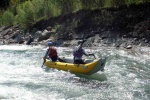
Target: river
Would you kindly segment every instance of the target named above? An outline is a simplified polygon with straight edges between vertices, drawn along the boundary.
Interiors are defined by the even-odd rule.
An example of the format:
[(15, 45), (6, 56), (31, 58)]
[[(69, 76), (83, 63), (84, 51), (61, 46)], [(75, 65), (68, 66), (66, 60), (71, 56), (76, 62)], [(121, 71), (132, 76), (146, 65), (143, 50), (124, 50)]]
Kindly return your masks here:
[[(107, 60), (104, 72), (99, 72), (90, 76), (83, 76), (72, 74), (68, 72), (60, 71), (55, 69), (41, 68), (43, 62), (42, 58), (45, 52), (46, 48), (42, 46), (36, 46), (14, 45), (2, 45), (0, 48), (0, 100), (149, 100), (150, 98), (150, 48), (146, 47), (135, 48), (129, 50), (110, 47), (90, 48), (85, 49), (87, 52), (91, 52), (95, 54), (97, 58), (103, 57), (107, 56)], [(64, 56), (71, 56), (72, 49), (70, 48), (57, 47), (59, 55)]]

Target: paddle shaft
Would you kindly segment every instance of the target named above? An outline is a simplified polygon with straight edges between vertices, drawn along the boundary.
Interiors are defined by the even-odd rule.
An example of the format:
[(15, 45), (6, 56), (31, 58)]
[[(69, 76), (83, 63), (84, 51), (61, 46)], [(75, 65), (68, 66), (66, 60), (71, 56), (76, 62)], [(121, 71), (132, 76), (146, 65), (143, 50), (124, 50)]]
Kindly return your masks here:
[(96, 58), (95, 54), (88, 54), (91, 55), (96, 59)]
[(93, 55), (96, 60), (96, 57), (94, 53)]
[(42, 68), (44, 64), (46, 61), (46, 60), (47, 59), (43, 58), (44, 59), (43, 63), (41, 67)]
[(41, 67), (41, 69), (46, 61), (46, 58), (49, 51), (49, 48), (47, 52), (46, 50), (46, 52), (43, 59), (43, 63)]

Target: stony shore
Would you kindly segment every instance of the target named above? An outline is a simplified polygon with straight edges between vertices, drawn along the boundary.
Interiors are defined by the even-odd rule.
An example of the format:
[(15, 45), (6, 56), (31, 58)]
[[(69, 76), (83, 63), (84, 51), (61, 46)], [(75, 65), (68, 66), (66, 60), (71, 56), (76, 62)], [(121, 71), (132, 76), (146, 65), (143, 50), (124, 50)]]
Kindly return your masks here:
[(135, 46), (145, 46), (150, 47), (150, 3), (145, 3), (147, 4), (135, 5), (128, 6), (124, 6), (117, 8), (113, 8), (89, 11), (90, 10), (84, 10), (74, 13), (61, 16), (60, 16), (56, 18), (52, 18), (45, 20), (41, 20), (35, 23), (29, 30), (25, 32), (21, 30), (20, 31), (20, 26), (6, 26), (0, 27), (0, 45), (16, 44), (37, 45), (37, 44), (46, 45), (47, 41), (54, 41), (56, 45), (60, 46), (64, 46), (66, 47), (76, 45), (78, 40), (81, 39), (87, 39), (87, 40), (84, 46), (97, 47), (102, 47), (102, 46), (106, 47), (110, 46), (111, 47), (123, 47), (129, 49)]

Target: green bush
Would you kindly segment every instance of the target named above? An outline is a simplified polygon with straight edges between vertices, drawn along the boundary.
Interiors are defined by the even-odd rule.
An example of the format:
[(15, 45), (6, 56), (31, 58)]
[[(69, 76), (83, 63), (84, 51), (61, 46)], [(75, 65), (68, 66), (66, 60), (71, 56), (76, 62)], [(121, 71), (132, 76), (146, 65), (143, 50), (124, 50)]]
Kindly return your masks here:
[(15, 16), (14, 16), (12, 12), (8, 11), (5, 11), (2, 17), (2, 24), (7, 25), (13, 25), (14, 23)]
[(33, 9), (34, 13), (34, 19), (37, 20), (43, 18), (45, 15), (44, 11), (45, 13), (44, 1), (42, 0), (32, 0), (32, 4), (34, 7)]
[(71, 13), (78, 11), (82, 9), (90, 9), (88, 10), (99, 9), (109, 7), (118, 7), (125, 4), (127, 5), (132, 4), (137, 4), (146, 2), (150, 2), (149, 0), (20, 0), (12, 1), (12, 0), (8, 3), (10, 3), (12, 7), (10, 7), (4, 12), (1, 11), (1, 16), (2, 16), (0, 20), (0, 26), (5, 25), (22, 24), (20, 25), (24, 28), (27, 28), (31, 26), (37, 21), (41, 19), (47, 19), (51, 17), (57, 17), (57, 16), (66, 14)]
[[(49, 6), (45, 8), (48, 8), (50, 13), (51, 13), (51, 17), (59, 16), (61, 13), (61, 7), (57, 4), (59, 3), (53, 2), (49, 2), (49, 4), (48, 2)], [(48, 16), (47, 16), (48, 18), (50, 17)]]
[(18, 7), (17, 9), (17, 13), (18, 13), (15, 17), (15, 22), (16, 20), (15, 24), (19, 24), (23, 27), (25, 27), (25, 24), (27, 20), (26, 19), (25, 13), (26, 14), (23, 9), (20, 8), (22, 7)]
[(16, 20), (16, 24), (21, 24), (22, 27), (25, 28), (29, 27), (33, 24), (35, 20), (35, 16), (34, 7), (31, 2), (32, 1), (28, 1), (22, 4), (17, 7), (17, 14), (15, 18)]

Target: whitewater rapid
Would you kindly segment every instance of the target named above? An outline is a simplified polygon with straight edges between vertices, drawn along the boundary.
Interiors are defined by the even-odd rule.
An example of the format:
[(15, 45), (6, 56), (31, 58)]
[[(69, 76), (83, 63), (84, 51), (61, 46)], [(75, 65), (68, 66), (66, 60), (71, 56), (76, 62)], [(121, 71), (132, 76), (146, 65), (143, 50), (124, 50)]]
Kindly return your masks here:
[[(56, 69), (50, 69), (45, 67), (41, 68), (43, 61), (43, 56), (46, 50), (46, 47), (40, 46), (13, 45), (12, 45), (2, 45), (0, 48), (0, 100), (149, 100), (150, 98), (150, 48), (146, 47), (141, 47), (128, 50), (127, 49), (115, 48), (112, 47), (86, 48), (86, 52), (91, 52), (95, 54), (97, 58), (103, 57), (107, 57), (107, 61), (106, 63), (104, 72), (99, 72), (91, 76), (83, 76), (72, 74), (68, 72), (60, 71)], [(72, 48), (57, 47), (58, 54), (61, 56), (72, 56)], [(94, 59), (91, 56), (90, 59)]]

